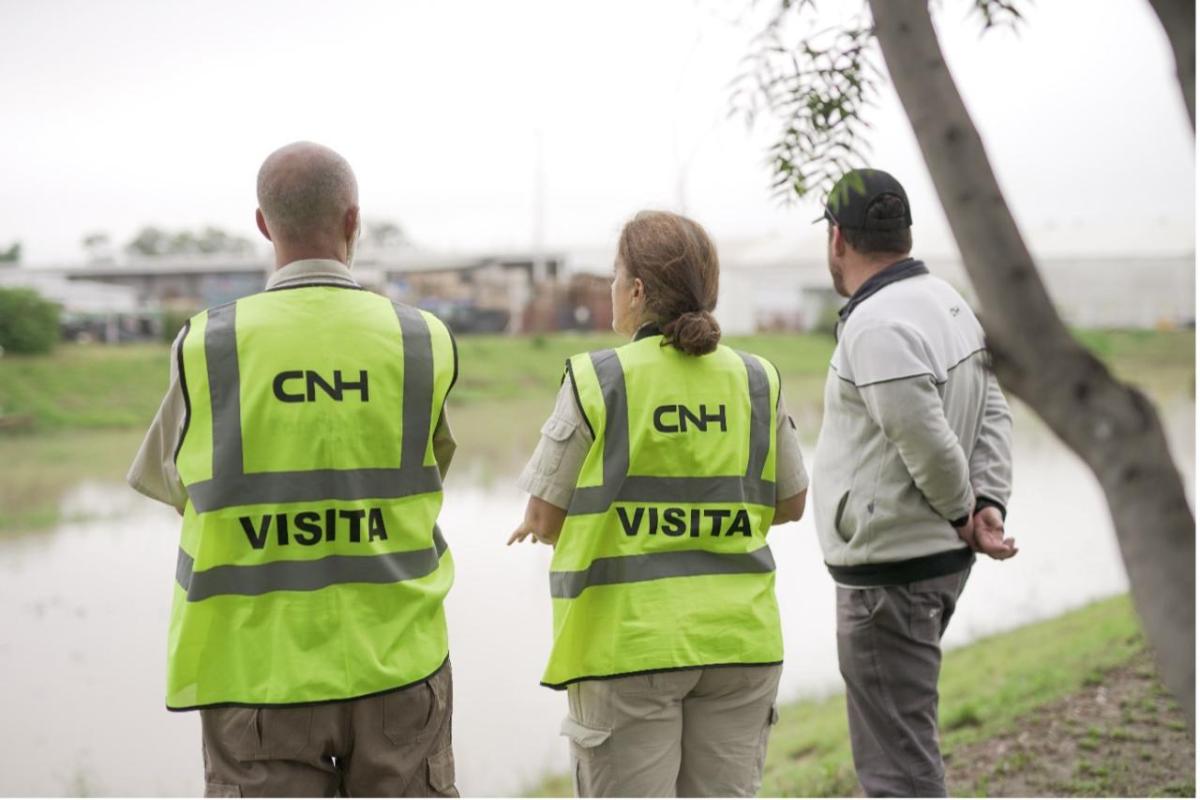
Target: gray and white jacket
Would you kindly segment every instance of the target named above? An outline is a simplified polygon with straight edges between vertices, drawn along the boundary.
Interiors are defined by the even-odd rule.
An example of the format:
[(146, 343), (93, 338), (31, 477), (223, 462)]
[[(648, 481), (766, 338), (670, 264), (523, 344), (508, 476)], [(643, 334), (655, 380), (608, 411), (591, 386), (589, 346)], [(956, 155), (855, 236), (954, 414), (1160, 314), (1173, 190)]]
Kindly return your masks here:
[(1011, 414), (989, 365), (982, 327), (964, 299), (948, 283), (930, 274), (921, 261), (906, 259), (883, 270), (862, 286), (844, 309), (824, 395), (824, 414), (812, 475), (816, 525), (826, 564), (837, 582), (853, 586), (895, 585), (940, 576), (966, 568), (974, 558), (953, 527), (983, 505), (995, 505), (1004, 514), (1011, 488)]

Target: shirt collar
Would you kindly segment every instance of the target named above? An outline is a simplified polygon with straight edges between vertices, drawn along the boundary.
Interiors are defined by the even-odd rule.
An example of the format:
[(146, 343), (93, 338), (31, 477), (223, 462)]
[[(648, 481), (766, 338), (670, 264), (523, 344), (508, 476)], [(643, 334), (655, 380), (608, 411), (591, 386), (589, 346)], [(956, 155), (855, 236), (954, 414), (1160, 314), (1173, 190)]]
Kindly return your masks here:
[(647, 322), (640, 326), (633, 336), (633, 341), (638, 341), (645, 338), (662, 335), (661, 327), (655, 322)]
[(839, 310), (838, 315), (841, 323), (845, 323), (852, 311), (865, 300), (890, 284), (916, 276), (928, 274), (929, 270), (923, 262), (917, 259), (907, 257), (888, 266), (874, 275), (861, 285), (851, 297), (846, 305)]
[(291, 262), (277, 270), (269, 276), (266, 285), (267, 290), (287, 288), (316, 284), (328, 284), (353, 288), (361, 288), (357, 281), (352, 277), (349, 268), (340, 262), (332, 259), (303, 259)]

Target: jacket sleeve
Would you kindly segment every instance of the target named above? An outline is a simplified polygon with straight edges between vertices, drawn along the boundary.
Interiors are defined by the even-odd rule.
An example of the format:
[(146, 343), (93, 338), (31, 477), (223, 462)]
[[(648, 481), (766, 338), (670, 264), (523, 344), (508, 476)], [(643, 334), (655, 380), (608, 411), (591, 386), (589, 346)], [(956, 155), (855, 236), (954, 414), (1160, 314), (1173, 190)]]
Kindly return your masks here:
[(914, 330), (890, 326), (869, 327), (848, 343), (847, 353), (854, 376), (866, 376), (876, 372), (870, 365), (890, 362), (898, 377), (864, 383), (856, 382), (867, 412), (894, 446), (917, 487), (937, 513), (948, 521), (957, 522), (970, 515), (974, 508), (974, 496), (967, 457), (958, 437), (946, 419), (942, 399), (935, 381), (935, 369), (927, 349)]
[(994, 504), (1004, 515), (1011, 494), (1012, 476), (1012, 418), (1008, 405), (995, 376), (989, 372), (988, 376), (984, 414), (979, 436), (974, 445), (970, 460), (971, 482), (980, 504)]

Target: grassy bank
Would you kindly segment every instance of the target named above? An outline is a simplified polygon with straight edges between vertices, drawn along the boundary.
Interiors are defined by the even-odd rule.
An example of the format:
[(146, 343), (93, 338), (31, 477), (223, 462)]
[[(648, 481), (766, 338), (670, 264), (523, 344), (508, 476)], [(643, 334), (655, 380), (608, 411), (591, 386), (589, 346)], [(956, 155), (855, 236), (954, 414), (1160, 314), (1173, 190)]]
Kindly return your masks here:
[[(941, 732), (951, 796), (999, 794), (1000, 782), (1008, 771), (1036, 768), (1037, 753), (1023, 755), (1024, 766), (1012, 758), (987, 755), (986, 743), (1008, 737), (1019, 738), (1046, 709), (1090, 688), (1106, 686), (1118, 671), (1135, 664), (1139, 676), (1146, 679), (1144, 644), (1129, 599), (1123, 596), (1099, 602), (1057, 618), (984, 639), (945, 655), (941, 685)], [(1067, 765), (1070, 781), (1042, 788), (1055, 794), (1113, 795), (1142, 794), (1194, 795), (1194, 777), (1191, 768), (1181, 771), (1176, 763), (1188, 760), (1186, 753), (1172, 752), (1176, 759), (1160, 774), (1160, 784), (1128, 792), (1131, 771), (1147, 774), (1154, 759), (1167, 756), (1149, 749), (1163, 737), (1179, 738), (1182, 714), (1152, 680), (1151, 698), (1123, 699), (1116, 724), (1099, 726), (1086, 719), (1070, 720), (1067, 735), (1079, 736), (1078, 764)], [(771, 736), (762, 796), (848, 796), (858, 791), (849, 746), (844, 700), (840, 694), (821, 700), (801, 701), (780, 707), (780, 721)], [(1137, 727), (1139, 754), (1128, 759), (1100, 759), (1101, 743), (1111, 740), (1131, 742)], [(554, 776), (530, 793), (536, 796), (572, 796), (569, 776)], [(1147, 726), (1160, 726), (1162, 736), (1146, 731)]]
[[(139, 345), (118, 347), (66, 345), (50, 356), (0, 358), (0, 415), (12, 429), (39, 432), (56, 430), (140, 427), (149, 423), (165, 388), (168, 375), (168, 351), (164, 345)], [(528, 337), (464, 336), (459, 338), (460, 380), (452, 397), (452, 409), (531, 402), (548, 408), (561, 376), (564, 360), (571, 354), (619, 343), (614, 335), (558, 335)], [(1152, 391), (1190, 391), (1194, 373), (1194, 336), (1192, 332), (1120, 331), (1086, 331), (1078, 336), (1122, 377), (1145, 385)], [(773, 334), (727, 338), (729, 345), (763, 354), (777, 365), (784, 378), (785, 393), (798, 410), (820, 402), (820, 390), (834, 342), (823, 335)]]

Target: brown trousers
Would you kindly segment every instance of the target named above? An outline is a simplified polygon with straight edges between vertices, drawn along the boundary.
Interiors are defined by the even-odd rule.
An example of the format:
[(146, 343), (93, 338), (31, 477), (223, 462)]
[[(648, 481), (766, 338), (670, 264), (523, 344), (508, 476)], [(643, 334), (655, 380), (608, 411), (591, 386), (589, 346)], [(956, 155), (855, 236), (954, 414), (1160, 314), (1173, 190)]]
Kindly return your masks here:
[(418, 684), (384, 694), (353, 700), (286, 707), (226, 707), (201, 710), (206, 797), (331, 797), (336, 796), (457, 797), (451, 740), (452, 678), (449, 661), (438, 672)]

